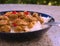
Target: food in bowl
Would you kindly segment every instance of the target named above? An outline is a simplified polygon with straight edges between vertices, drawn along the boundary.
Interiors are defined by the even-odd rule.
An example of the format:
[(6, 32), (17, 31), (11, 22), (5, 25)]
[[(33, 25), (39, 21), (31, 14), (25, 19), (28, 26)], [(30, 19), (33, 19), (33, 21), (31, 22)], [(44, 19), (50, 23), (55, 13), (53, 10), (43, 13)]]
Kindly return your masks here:
[(21, 12), (11, 11), (13, 12), (7, 12), (5, 13), (6, 14), (0, 15), (0, 32), (12, 32), (10, 33), (15, 32), (27, 32), (41, 29), (44, 27), (42, 26), (44, 22), (45, 24), (47, 22), (51, 19), (49, 17), (45, 18), (47, 17), (42, 17), (40, 14), (36, 13), (31, 13), (27, 11)]

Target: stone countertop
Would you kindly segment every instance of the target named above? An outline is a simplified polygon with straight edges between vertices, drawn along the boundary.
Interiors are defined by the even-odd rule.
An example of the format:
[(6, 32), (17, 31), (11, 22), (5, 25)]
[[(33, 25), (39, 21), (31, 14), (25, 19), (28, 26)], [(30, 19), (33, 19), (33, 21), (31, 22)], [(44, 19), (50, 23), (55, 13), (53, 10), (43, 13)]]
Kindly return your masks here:
[[(38, 40), (34, 41), (36, 40), (24, 42), (23, 43), (21, 42), (11, 42), (5, 41), (0, 39), (0, 46), (60, 46), (60, 27), (56, 26), (52, 26), (49, 30), (50, 31), (45, 32), (47, 33), (42, 37), (43, 38)], [(4, 11), (13, 10), (21, 10), (30, 11), (34, 11), (43, 13), (53, 16), (55, 19), (55, 21), (59, 22), (60, 18), (60, 6), (55, 6), (41, 5), (37, 5), (33, 4), (35, 5), (29, 4), (0, 4), (0, 11)]]

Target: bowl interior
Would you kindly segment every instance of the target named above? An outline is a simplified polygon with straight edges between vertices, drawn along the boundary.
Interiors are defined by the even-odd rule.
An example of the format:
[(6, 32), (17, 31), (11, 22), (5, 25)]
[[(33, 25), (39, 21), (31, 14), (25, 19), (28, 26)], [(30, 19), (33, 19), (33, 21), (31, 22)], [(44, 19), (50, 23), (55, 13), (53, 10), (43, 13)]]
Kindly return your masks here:
[[(40, 13), (42, 17), (47, 17), (52, 18), (47, 22), (54, 22), (55, 21), (53, 17), (49, 15), (43, 13), (35, 12), (37, 13), (40, 15)], [(2, 11), (1, 13), (0, 11), (0, 15), (2, 15), (6, 13), (7, 12), (11, 12), (9, 11)], [(31, 14), (34, 13), (34, 11), (27, 11), (30, 12)], [(22, 11), (15, 11), (18, 12), (24, 12)], [(51, 26), (46, 27), (49, 28)], [(41, 30), (43, 30), (42, 28)], [(45, 28), (44, 27), (44, 29), (45, 29)], [(25, 32), (24, 31), (24, 33), (25, 33)]]

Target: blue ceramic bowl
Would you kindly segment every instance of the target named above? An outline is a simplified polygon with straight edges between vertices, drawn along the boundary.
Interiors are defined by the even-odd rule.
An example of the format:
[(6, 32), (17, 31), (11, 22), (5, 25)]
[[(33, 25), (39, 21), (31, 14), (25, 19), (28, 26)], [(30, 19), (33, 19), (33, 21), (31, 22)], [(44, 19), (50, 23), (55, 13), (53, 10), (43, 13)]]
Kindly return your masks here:
[[(18, 40), (18, 39), (22, 41), (27, 40), (33, 39), (37, 38), (41, 36), (46, 32), (48, 31), (48, 30), (51, 26), (48, 27), (37, 31), (30, 32), (18, 33), (12, 33), (0, 32), (0, 38), (5, 39), (11, 39), (14, 40), (12, 39)], [(52, 18), (48, 21), (50, 22), (54, 22), (55, 21), (53, 17), (49, 15), (42, 13), (36, 12), (39, 14), (41, 14), (41, 16), (45, 17), (49, 17)], [(6, 13), (6, 12), (10, 12), (8, 11), (3, 11), (1, 12), (0, 13), (2, 15)], [(32, 13), (31, 14), (35, 12), (33, 11), (28, 11)], [(21, 11), (16, 11), (19, 12)], [(22, 12), (23, 12), (23, 11), (22, 10)]]

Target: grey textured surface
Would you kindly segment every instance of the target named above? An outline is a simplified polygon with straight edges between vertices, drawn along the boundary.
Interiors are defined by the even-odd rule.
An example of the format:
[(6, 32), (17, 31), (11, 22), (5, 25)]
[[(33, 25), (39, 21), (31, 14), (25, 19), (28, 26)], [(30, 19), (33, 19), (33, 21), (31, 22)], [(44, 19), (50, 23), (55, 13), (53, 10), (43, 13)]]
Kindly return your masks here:
[[(25, 42), (21, 43), (23, 42), (9, 42), (1, 40), (0, 41), (0, 46), (60, 46), (60, 27), (54, 26), (53, 27), (52, 26), (48, 32), (47, 30), (47, 32), (42, 38), (42, 39), (30, 41)], [(42, 5), (38, 5), (26, 4), (28, 5), (24, 4), (25, 5), (21, 4), (0, 4), (0, 11), (14, 10), (22, 10), (31, 11), (35, 11), (48, 14), (54, 17), (56, 21), (60, 21), (60, 6), (52, 6)]]

